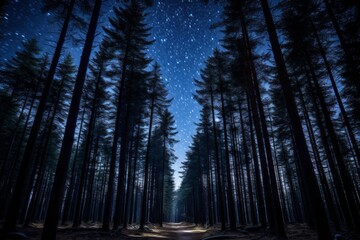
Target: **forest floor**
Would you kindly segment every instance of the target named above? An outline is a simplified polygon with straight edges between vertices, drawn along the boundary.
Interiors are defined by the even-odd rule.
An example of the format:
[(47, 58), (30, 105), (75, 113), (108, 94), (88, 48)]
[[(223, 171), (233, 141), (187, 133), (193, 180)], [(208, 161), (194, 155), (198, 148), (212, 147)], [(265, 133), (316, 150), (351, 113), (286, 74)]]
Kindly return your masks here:
[[(68, 226), (59, 227), (57, 234), (57, 240), (109, 240), (144, 239), (153, 240), (160, 239), (203, 240), (230, 239), (253, 240), (276, 240), (277, 238), (268, 234), (269, 233), (257, 227), (253, 227), (247, 226), (239, 227), (237, 231), (220, 231), (220, 226), (216, 226), (208, 228), (200, 227), (190, 223), (165, 223), (162, 228), (152, 224), (147, 225), (145, 231), (139, 231), (137, 225), (130, 225), (125, 231), (124, 229), (116, 231), (105, 232), (100, 230), (100, 225), (96, 224), (87, 224), (78, 229), (74, 229)], [(309, 240), (316, 240), (317, 238), (316, 232), (312, 230), (304, 224), (298, 224), (294, 225), (288, 225), (287, 230), (288, 240), (300, 240), (304, 239)], [(24, 229), (19, 229), (19, 232), (12, 234), (8, 237), (0, 236), (0, 239), (27, 239), (31, 240), (40, 239), (42, 228), (42, 224), (32, 224), (31, 227)], [(348, 233), (343, 233), (341, 238), (333, 238), (336, 239), (342, 239), (351, 240), (360, 239), (360, 236), (350, 232)]]

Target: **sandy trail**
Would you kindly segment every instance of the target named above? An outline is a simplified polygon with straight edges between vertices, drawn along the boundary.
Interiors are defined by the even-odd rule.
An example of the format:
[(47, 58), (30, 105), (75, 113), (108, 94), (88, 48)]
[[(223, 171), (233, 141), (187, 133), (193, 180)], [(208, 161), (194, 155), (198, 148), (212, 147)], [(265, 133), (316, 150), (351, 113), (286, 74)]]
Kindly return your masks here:
[(192, 240), (200, 239), (207, 236), (207, 230), (203, 228), (199, 227), (198, 228), (195, 224), (183, 223), (164, 223), (162, 228), (153, 229), (151, 232), (145, 232), (140, 235), (135, 236), (133, 235), (129, 235), (129, 236), (142, 238), (143, 239), (171, 239)]
[[(208, 236), (210, 231), (202, 227), (198, 227), (194, 224), (188, 223), (164, 223), (162, 228), (153, 225), (151, 228), (146, 231), (140, 231), (136, 228), (132, 229), (122, 229), (118, 231), (102, 232), (97, 224), (92, 227), (87, 226), (85, 228), (73, 229), (66, 227), (58, 229), (57, 236), (57, 240), (109, 240), (122, 239), (126, 240), (131, 239), (147, 239), (151, 240), (158, 239), (158, 240), (165, 239), (198, 240)], [(41, 238), (42, 224), (24, 229), (19, 229), (19, 233), (20, 235), (25, 234), (29, 240), (37, 240)], [(5, 237), (0, 235), (0, 239), (22, 239), (18, 234), (15, 238), (9, 237)]]

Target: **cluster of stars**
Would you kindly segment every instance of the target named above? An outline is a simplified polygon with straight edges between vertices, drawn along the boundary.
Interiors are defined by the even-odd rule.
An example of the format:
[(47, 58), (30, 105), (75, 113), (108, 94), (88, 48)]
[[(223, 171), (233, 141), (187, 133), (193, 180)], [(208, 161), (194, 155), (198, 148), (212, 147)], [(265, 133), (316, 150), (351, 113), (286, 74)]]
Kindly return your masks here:
[[(204, 67), (205, 60), (211, 55), (214, 48), (219, 47), (219, 41), (221, 37), (220, 29), (210, 29), (211, 25), (220, 21), (221, 15), (221, 6), (213, 3), (206, 4), (200, 0), (158, 0), (148, 12), (147, 20), (152, 30), (152, 37), (156, 40), (149, 50), (149, 55), (160, 64), (162, 71), (162, 76), (167, 85), (170, 95), (174, 99), (170, 109), (175, 118), (178, 133), (177, 138), (180, 142), (175, 145), (175, 155), (179, 158), (174, 166), (175, 172), (175, 181), (177, 188), (180, 183), (179, 173), (181, 164), (185, 159), (185, 154), (192, 141), (191, 137), (195, 132), (196, 127), (195, 123), (198, 122), (200, 107), (192, 97), (195, 92), (194, 79), (200, 79), (200, 69)], [(41, 6), (30, 0), (25, 1), (15, 1), (10, 4), (8, 10), (4, 16), (3, 27), (4, 38), (0, 40), (4, 42), (0, 47), (0, 58), (9, 58), (14, 55), (14, 50), (21, 48), (21, 42), (27, 39), (35, 37), (39, 40), (39, 45), (43, 47), (43, 51), (53, 52), (52, 47), (59, 33), (53, 27), (49, 27), (48, 20), (53, 19), (52, 13), (41, 13)], [(103, 8), (100, 24), (106, 26), (108, 17), (113, 13), (112, 8), (116, 1), (107, 1)], [(81, 47), (72, 45), (71, 41), (67, 41), (65, 52), (71, 52), (77, 63), (81, 53)], [(98, 32), (102, 29), (99, 25)]]
[(196, 128), (195, 123), (199, 121), (199, 115), (200, 107), (192, 97), (195, 92), (194, 79), (200, 79), (200, 69), (204, 67), (205, 60), (211, 55), (214, 48), (219, 47), (219, 41), (222, 35), (219, 29), (210, 29), (211, 25), (221, 20), (221, 6), (216, 4), (204, 4), (203, 1), (170, 1), (162, 0), (157, 2), (152, 10), (149, 18), (149, 22), (152, 28), (153, 36), (157, 40), (150, 50), (150, 54), (162, 67), (162, 74), (168, 85), (169, 92), (174, 99), (170, 110), (174, 114), (178, 133), (177, 137), (179, 141), (175, 146), (175, 153), (179, 160), (174, 164), (175, 174), (175, 181), (178, 188), (180, 183), (179, 172), (181, 164), (185, 159), (186, 152), (191, 144), (192, 140), (191, 136), (195, 134)]

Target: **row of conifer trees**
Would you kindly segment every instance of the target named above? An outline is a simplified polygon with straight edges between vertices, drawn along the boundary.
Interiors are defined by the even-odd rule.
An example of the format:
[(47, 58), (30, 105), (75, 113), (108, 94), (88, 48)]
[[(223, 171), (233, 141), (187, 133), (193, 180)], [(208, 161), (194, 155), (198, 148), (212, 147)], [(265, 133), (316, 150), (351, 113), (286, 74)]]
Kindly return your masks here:
[[(169, 109), (171, 102), (158, 64), (149, 57), (148, 50), (152, 43), (151, 30), (147, 23), (146, 13), (151, 5), (151, 1), (134, 1), (114, 3), (113, 14), (109, 19), (100, 43), (96, 45), (96, 39), (103, 1), (64, 0), (60, 1), (43, 1), (43, 12), (52, 12), (57, 22), (62, 23), (54, 54), (43, 54), (36, 39), (27, 40), (10, 60), (1, 63), (1, 105), (0, 134), (1, 141), (0, 166), (0, 219), (4, 219), (3, 232), (13, 232), (20, 224), (25, 227), (37, 222), (45, 222), (41, 239), (55, 239), (58, 224), (70, 224), (76, 229), (83, 223), (101, 223), (103, 230), (115, 229), (139, 222), (142, 229), (146, 222), (162, 223), (170, 218), (171, 200), (174, 189), (173, 171), (171, 166), (175, 159), (173, 148), (176, 133), (174, 118)], [(75, 65), (72, 56), (65, 53), (68, 45), (65, 40), (77, 34), (71, 31), (78, 28), (87, 30), (79, 65)], [(1, 41), (8, 41), (4, 36)]]
[(360, 27), (359, 23), (360, 5), (354, 1), (311, 1), (278, 1), (271, 10), (267, 1), (228, 0), (219, 2), (224, 5), (223, 17), (217, 26), (223, 30), (222, 50), (217, 50), (209, 57), (201, 71), (201, 78), (195, 81), (197, 87), (195, 98), (202, 107), (200, 120), (184, 165), (183, 181), (178, 192), (176, 219), (211, 225), (220, 222), (223, 230), (229, 223), (230, 229), (235, 230), (238, 225), (252, 224), (270, 228), (272, 232), (281, 237), (286, 237), (286, 224), (307, 222), (311, 228), (317, 229), (319, 239), (331, 239), (334, 232), (360, 228), (360, 180), (360, 154), (359, 149), (360, 111)]

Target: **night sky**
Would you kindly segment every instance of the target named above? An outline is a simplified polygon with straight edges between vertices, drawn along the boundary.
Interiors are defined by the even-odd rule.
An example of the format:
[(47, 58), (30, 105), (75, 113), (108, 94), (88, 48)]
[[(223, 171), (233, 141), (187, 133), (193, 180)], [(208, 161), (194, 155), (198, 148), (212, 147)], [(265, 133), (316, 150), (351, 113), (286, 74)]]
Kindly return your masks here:
[[(191, 142), (191, 137), (195, 132), (195, 122), (198, 122), (200, 107), (192, 97), (195, 90), (193, 79), (199, 77), (199, 70), (204, 67), (204, 62), (216, 47), (220, 47), (219, 42), (221, 35), (220, 30), (210, 30), (211, 24), (218, 22), (221, 16), (221, 6), (214, 4), (205, 5), (201, 0), (163, 0), (155, 1), (155, 5), (149, 11), (148, 21), (152, 29), (152, 36), (156, 41), (149, 50), (149, 55), (160, 64), (163, 78), (167, 84), (170, 96), (174, 98), (170, 110), (175, 117), (178, 134), (176, 138), (180, 141), (175, 146), (175, 153), (178, 159), (174, 166), (176, 187), (178, 187), (181, 181), (178, 174), (181, 164), (185, 157), (186, 152)], [(54, 20), (50, 13), (41, 13), (40, 9), (42, 0), (14, 0), (9, 4), (1, 29), (6, 34), (0, 45), (0, 57), (4, 59), (11, 58), (16, 50), (20, 49), (22, 41), (35, 37), (37, 38), (43, 51), (47, 51), (52, 55), (54, 43), (57, 39), (59, 26)], [(107, 19), (112, 13), (113, 0), (107, 0), (103, 6), (102, 16), (98, 29), (99, 33), (97, 44), (101, 38), (101, 26), (107, 26)], [(65, 52), (70, 52), (75, 59), (75, 63), (79, 62), (81, 51), (81, 44), (75, 47), (71, 41), (67, 41)]]

